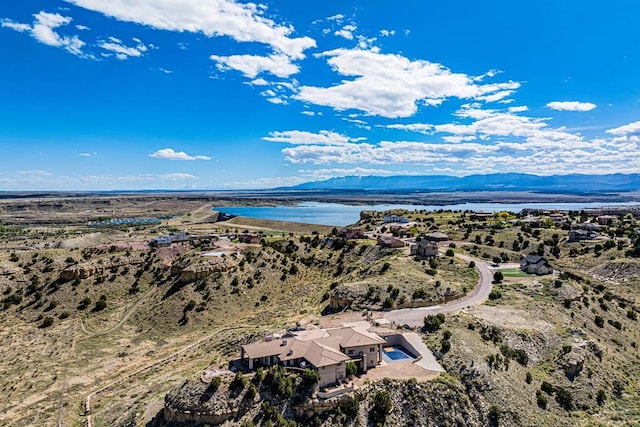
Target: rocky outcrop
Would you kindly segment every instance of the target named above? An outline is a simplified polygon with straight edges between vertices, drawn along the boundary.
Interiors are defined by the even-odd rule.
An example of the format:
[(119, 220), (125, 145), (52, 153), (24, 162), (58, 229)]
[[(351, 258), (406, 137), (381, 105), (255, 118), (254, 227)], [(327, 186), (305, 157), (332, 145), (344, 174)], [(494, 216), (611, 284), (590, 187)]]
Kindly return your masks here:
[(582, 348), (578, 346), (572, 346), (570, 350), (560, 357), (559, 364), (563, 370), (567, 378), (572, 381), (581, 373), (584, 367), (585, 357), (582, 351)]
[(114, 262), (110, 260), (103, 259), (96, 262), (77, 264), (64, 269), (59, 276), (65, 281), (79, 279), (85, 279), (97, 275), (104, 274), (110, 270), (110, 268), (142, 264), (145, 261), (136, 261), (122, 260), (118, 262)]
[(590, 272), (592, 276), (605, 282), (618, 283), (626, 282), (628, 280), (638, 277), (640, 274), (640, 262), (630, 261), (616, 261), (612, 262), (608, 262), (600, 265), (594, 268)]
[[(183, 283), (190, 283), (207, 277), (215, 273), (227, 271), (232, 266), (224, 260), (213, 261), (193, 264), (186, 267), (180, 271), (180, 281)], [(173, 266), (172, 268), (172, 274), (174, 271)], [(179, 269), (175, 269), (176, 273)]]

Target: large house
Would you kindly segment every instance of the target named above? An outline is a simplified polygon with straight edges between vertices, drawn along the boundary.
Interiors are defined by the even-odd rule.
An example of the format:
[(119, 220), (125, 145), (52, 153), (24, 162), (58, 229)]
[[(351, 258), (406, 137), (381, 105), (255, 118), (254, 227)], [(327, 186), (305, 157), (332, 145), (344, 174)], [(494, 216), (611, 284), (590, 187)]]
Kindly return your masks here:
[(256, 244), (260, 243), (260, 236), (255, 234), (243, 233), (245, 234), (240, 234), (237, 236), (238, 240), (240, 243), (251, 244)]
[(410, 252), (412, 256), (418, 256), (424, 258), (430, 257), (434, 257), (438, 255), (438, 246), (436, 242), (429, 240), (425, 238), (417, 238), (415, 244), (411, 245)]
[(405, 224), (409, 222), (409, 220), (399, 215), (393, 214), (387, 214), (389, 215), (384, 215), (383, 220), (384, 223), (396, 223)]
[(364, 232), (361, 228), (353, 227), (349, 227), (347, 228), (343, 228), (338, 234), (338, 236), (348, 240), (355, 239), (361, 239), (365, 238), (365, 236)]
[(155, 247), (170, 247), (172, 243), (179, 242), (184, 242), (189, 240), (189, 233), (183, 232), (178, 232), (174, 233), (171, 233), (167, 235), (159, 236), (161, 237), (151, 239), (148, 246)]
[(570, 230), (568, 236), (568, 240), (571, 242), (576, 242), (584, 240), (588, 240), (596, 238), (598, 235), (596, 232), (592, 231), (583, 230), (579, 230), (573, 229), (575, 230)]
[(525, 272), (531, 274), (544, 275), (553, 273), (553, 269), (546, 259), (544, 257), (537, 255), (529, 255), (521, 260), (520, 269)]
[(286, 336), (277, 338), (271, 337), (265, 341), (241, 346), (241, 359), (250, 370), (277, 365), (288, 367), (316, 369), (320, 375), (319, 386), (323, 387), (333, 384), (346, 377), (346, 362), (353, 361), (363, 373), (378, 365), (382, 360), (382, 346), (387, 342), (377, 335), (357, 327), (343, 327), (332, 329), (314, 329), (298, 331), (290, 331)]

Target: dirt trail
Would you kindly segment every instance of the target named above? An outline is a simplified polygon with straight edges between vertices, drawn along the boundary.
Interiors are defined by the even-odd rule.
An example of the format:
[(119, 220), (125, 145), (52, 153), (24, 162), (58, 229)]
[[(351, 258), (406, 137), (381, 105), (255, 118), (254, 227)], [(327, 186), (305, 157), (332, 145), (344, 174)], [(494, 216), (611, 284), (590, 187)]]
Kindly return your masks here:
[(91, 402), (94, 397), (103, 392), (129, 379), (170, 362), (179, 356), (202, 345), (215, 337), (222, 332), (245, 328), (249, 328), (249, 325), (237, 325), (237, 326), (221, 328), (206, 336), (187, 346), (180, 349), (157, 361), (136, 369), (129, 373), (123, 375), (117, 379), (89, 393), (84, 400), (83, 405), (86, 423), (85, 425), (89, 426), (93, 425), (91, 415)]
[(115, 330), (121, 326), (135, 313), (142, 303), (146, 301), (150, 296), (157, 292), (158, 292), (159, 288), (152, 288), (146, 293), (137, 300), (134, 304), (125, 314), (120, 321), (113, 326), (106, 330), (97, 332), (89, 330), (84, 323), (84, 319), (80, 319), (81, 329), (82, 327), (83, 332), (91, 336), (98, 336), (107, 334)]

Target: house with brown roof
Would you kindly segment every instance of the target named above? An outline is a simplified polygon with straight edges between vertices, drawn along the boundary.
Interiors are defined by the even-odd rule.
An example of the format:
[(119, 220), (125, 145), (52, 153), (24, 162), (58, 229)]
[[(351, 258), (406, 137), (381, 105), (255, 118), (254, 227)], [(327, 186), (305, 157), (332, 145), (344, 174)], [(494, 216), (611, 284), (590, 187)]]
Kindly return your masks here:
[(415, 244), (411, 245), (410, 252), (412, 256), (418, 256), (424, 258), (430, 257), (434, 257), (438, 255), (438, 246), (436, 242), (423, 238), (418, 237)]
[(251, 234), (245, 233), (246, 234), (241, 234), (237, 236), (238, 239), (240, 243), (251, 244), (256, 244), (260, 243), (260, 236), (259, 236), (255, 234)]
[(349, 227), (347, 228), (343, 228), (338, 234), (338, 236), (348, 240), (355, 239), (364, 239), (365, 237), (364, 231), (360, 228), (354, 227)]
[(447, 234), (440, 232), (433, 232), (425, 234), (422, 236), (427, 240), (436, 242), (447, 241), (449, 240), (449, 236)]
[(357, 364), (361, 371), (365, 372), (370, 368), (377, 366), (382, 361), (382, 346), (387, 342), (376, 334), (352, 326), (333, 329), (315, 329), (299, 331), (290, 331), (285, 337), (241, 346), (241, 360), (245, 362), (249, 370), (276, 365), (295, 368), (313, 368), (320, 374), (319, 387), (333, 384), (346, 377), (346, 363), (352, 361)]
[(377, 240), (379, 246), (385, 248), (402, 248), (405, 246), (405, 242), (397, 238), (390, 236), (379, 236)]

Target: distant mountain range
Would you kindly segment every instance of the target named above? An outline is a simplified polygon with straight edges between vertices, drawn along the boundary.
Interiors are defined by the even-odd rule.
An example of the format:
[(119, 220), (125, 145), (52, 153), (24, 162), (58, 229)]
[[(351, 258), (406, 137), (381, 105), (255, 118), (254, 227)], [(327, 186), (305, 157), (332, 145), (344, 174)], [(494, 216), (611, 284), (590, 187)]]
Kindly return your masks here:
[(590, 175), (580, 174), (541, 176), (517, 173), (500, 173), (498, 174), (474, 175), (462, 177), (439, 175), (411, 176), (347, 176), (333, 178), (321, 181), (309, 182), (285, 188), (291, 190), (355, 190), (381, 192), (389, 191), (528, 191), (569, 193), (618, 192), (624, 192), (640, 190), (640, 174), (624, 174)]

